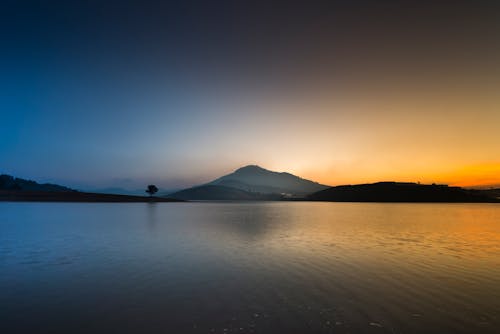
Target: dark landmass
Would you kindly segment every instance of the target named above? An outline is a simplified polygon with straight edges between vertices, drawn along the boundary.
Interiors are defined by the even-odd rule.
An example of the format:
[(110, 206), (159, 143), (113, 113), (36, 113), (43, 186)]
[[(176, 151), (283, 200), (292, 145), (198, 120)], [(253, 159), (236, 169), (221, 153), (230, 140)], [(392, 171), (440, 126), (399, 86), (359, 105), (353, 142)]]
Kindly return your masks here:
[[(134, 195), (90, 192), (82, 192), (63, 186), (55, 184), (40, 184), (34, 181), (17, 178), (7, 175), (0, 175), (0, 201), (78, 202), (170, 202), (190, 200), (232, 200), (237, 201), (260, 200), (295, 200), (318, 201), (353, 202), (487, 202), (496, 203), (500, 202), (500, 189), (466, 189), (458, 187), (450, 187), (446, 185), (424, 185), (413, 183), (383, 182), (368, 184), (338, 186), (329, 188), (317, 183), (299, 178), (291, 174), (272, 172), (257, 166), (251, 165), (239, 169), (233, 173), (222, 177), (208, 184), (175, 192), (166, 196), (157, 196), (153, 197)], [(323, 190), (308, 194), (303, 191), (317, 187)]]
[(170, 194), (168, 197), (185, 200), (279, 200), (283, 197), (279, 194), (265, 194), (247, 191), (235, 188), (216, 185), (204, 185), (202, 186), (194, 187)]
[[(140, 196), (145, 194), (145, 189), (128, 189), (117, 187), (108, 187), (106, 188), (98, 188), (82, 189), (82, 191), (93, 193), (112, 194), (121, 195), (125, 195)], [(156, 196), (163, 197), (168, 197), (168, 194), (182, 190), (177, 188), (173, 189), (162, 189), (160, 188)]]
[(17, 178), (5, 174), (0, 176), (0, 201), (26, 201), (49, 202), (177, 202), (181, 200), (162, 197), (136, 196), (112, 194), (107, 194), (87, 192), (81, 192), (67, 187), (54, 184), (40, 184), (34, 181)]
[[(187, 200), (286, 200), (358, 202), (500, 202), (500, 193), (499, 189), (478, 190), (455, 187), (450, 187), (446, 185), (422, 185), (414, 183), (382, 182), (370, 184), (350, 185), (331, 187), (300, 178), (291, 174), (272, 172), (255, 165), (250, 165), (241, 168), (232, 173), (217, 179), (207, 184), (187, 189), (170, 194), (169, 197)], [(313, 193), (312, 189), (320, 189)]]
[(474, 190), (481, 194), (489, 197), (493, 197), (499, 199), (500, 199), (500, 188), (494, 188), (492, 189), (482, 189)]
[(500, 202), (500, 200), (479, 190), (470, 190), (457, 187), (449, 187), (445, 185), (422, 185), (414, 183), (380, 182), (375, 184), (346, 185), (333, 187), (310, 195), (305, 198), (306, 200), (317, 201), (354, 202)]
[(207, 184), (212, 185), (224, 186), (243, 190), (248, 192), (264, 194), (286, 194), (290, 196), (302, 196), (326, 189), (329, 187), (309, 180), (304, 179), (289, 173), (283, 172), (276, 172), (265, 169), (255, 165), (249, 165), (238, 169), (232, 173), (221, 177)]
[(116, 187), (110, 187), (108, 188), (87, 189), (82, 189), (83, 191), (93, 193), (109, 194), (124, 195), (144, 195), (146, 190), (142, 189), (138, 189), (132, 190)]
[(90, 193), (74, 191), (67, 192), (57, 191), (30, 191), (8, 190), (0, 190), (0, 201), (19, 201), (42, 202), (178, 202), (182, 200), (176, 199), (159, 197), (139, 196), (118, 195), (112, 194), (108, 194)]
[(72, 192), (77, 190), (75, 190), (67, 187), (49, 183), (41, 184), (31, 180), (28, 180), (11, 176), (10, 175), (2, 174), (0, 177), (0, 190), (30, 191), (38, 191), (61, 192)]

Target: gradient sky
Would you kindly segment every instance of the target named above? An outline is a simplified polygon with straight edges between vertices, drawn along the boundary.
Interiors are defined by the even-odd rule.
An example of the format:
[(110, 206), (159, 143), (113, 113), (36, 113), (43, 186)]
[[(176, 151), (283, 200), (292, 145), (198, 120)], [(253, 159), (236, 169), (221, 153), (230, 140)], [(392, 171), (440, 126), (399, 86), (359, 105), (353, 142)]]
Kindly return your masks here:
[(295, 5), (265, 1), (185, 1), (177, 3), (161, 1), (11, 1), (2, 1), (0, 12), (0, 172), (45, 182), (49, 181), (80, 188), (115, 186), (137, 188), (151, 181), (164, 188), (189, 186), (212, 179), (247, 164), (257, 164), (268, 169), (286, 171), (330, 185), (388, 180), (444, 183), (467, 186), (500, 184), (500, 7), (493, 1), (330, 1), (320, 4)]

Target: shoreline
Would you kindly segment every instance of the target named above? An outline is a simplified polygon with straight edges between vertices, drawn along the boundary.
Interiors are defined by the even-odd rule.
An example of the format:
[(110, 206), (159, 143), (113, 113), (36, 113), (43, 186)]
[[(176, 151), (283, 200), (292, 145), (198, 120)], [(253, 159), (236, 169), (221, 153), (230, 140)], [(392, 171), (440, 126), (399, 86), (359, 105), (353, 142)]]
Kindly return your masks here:
[(84, 202), (97, 203), (101, 202), (108, 203), (124, 203), (173, 202), (184, 202), (186, 201), (170, 198), (126, 195), (80, 192), (76, 191), (72, 192), (55, 192), (33, 191), (10, 191), (0, 190), (0, 201), (5, 202)]

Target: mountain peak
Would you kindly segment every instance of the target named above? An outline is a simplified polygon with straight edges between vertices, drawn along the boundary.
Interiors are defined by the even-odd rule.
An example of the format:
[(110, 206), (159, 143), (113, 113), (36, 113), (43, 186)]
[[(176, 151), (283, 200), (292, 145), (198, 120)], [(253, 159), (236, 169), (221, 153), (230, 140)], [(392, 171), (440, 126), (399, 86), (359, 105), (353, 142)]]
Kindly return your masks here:
[(218, 178), (206, 184), (188, 189), (182, 191), (171, 195), (172, 197), (181, 196), (182, 199), (201, 199), (205, 200), (210, 199), (214, 200), (227, 199), (269, 199), (275, 199), (285, 197), (301, 197), (330, 187), (323, 185), (301, 178), (289, 173), (281, 172), (276, 172), (265, 169), (257, 165), (248, 165), (240, 168), (231, 173)]
[(246, 166), (241, 167), (236, 170), (235, 169), (235, 173), (242, 172), (247, 172), (264, 171), (269, 171), (257, 165), (248, 165)]
[(325, 189), (328, 187), (302, 178), (289, 173), (271, 171), (256, 165), (247, 165), (236, 170), (232, 173), (221, 177), (207, 184), (210, 185), (216, 185), (230, 187), (252, 192), (267, 194), (287, 194), (302, 195)]

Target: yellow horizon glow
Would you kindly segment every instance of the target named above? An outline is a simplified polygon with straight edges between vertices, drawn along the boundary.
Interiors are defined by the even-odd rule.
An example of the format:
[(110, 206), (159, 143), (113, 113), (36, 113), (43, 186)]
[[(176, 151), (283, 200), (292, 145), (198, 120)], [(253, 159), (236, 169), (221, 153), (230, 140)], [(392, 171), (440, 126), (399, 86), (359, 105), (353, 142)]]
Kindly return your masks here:
[(208, 118), (190, 130), (196, 137), (187, 136), (175, 146), (182, 153), (173, 163), (171, 158), (168, 166), (187, 179), (197, 176), (207, 181), (248, 164), (256, 164), (273, 171), (286, 172), (327, 185), (353, 184), (392, 181), (446, 184), (454, 186), (500, 186), (500, 96), (497, 92), (500, 84), (496, 78), (485, 72), (463, 73), (453, 71), (441, 74), (430, 73), (387, 76), (382, 77), (375, 75), (340, 85), (334, 80), (315, 81), (295, 94), (272, 94), (244, 99), (239, 95), (202, 104), (204, 110), (217, 110), (216, 116)]
[(382, 173), (375, 171), (372, 172), (368, 171), (358, 174), (352, 174), (352, 170), (346, 170), (338, 169), (335, 171), (316, 172), (312, 170), (303, 172), (297, 171), (299, 176), (324, 184), (334, 186), (338, 185), (351, 184), (373, 183), (385, 181), (408, 182), (427, 184), (446, 184), (450, 186), (469, 187), (491, 187), (500, 186), (500, 162), (496, 163), (488, 163), (465, 166), (440, 172), (436, 172), (431, 170), (418, 173), (405, 170), (400, 173), (394, 173), (388, 172)]
[[(255, 128), (260, 137), (252, 139), (251, 146), (246, 137), (240, 143), (248, 154), (245, 163), (256, 163), (271, 170), (284, 171), (327, 185), (353, 184), (392, 181), (446, 184), (465, 187), (500, 185), (500, 102), (497, 96), (470, 92), (461, 96), (456, 92), (445, 94), (442, 90), (438, 96), (432, 93), (412, 95), (396, 94), (377, 95), (370, 99), (365, 96), (362, 100), (330, 97), (291, 103), (258, 106), (260, 110), (273, 110), (265, 116), (269, 123), (259, 123)], [(246, 121), (244, 133), (253, 131), (253, 124)], [(254, 124), (262, 119), (255, 112)], [(274, 131), (283, 138), (279, 141)], [(287, 119), (277, 127), (281, 119)]]

